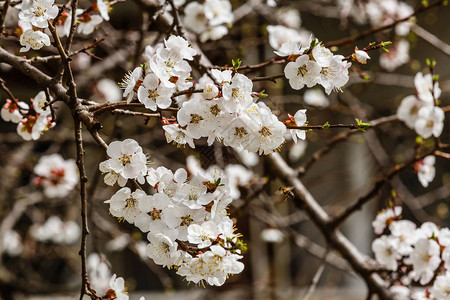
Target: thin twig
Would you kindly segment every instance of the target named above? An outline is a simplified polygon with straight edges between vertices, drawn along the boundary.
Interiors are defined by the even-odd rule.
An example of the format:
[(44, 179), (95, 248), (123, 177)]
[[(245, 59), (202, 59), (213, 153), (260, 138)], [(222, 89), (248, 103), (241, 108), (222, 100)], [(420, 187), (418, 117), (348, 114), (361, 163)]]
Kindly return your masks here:
[(304, 295), (302, 299), (304, 300), (308, 300), (315, 290), (320, 279), (322, 275), (326, 265), (327, 259), (328, 253), (329, 255), (329, 251), (328, 248), (326, 252), (325, 252), (320, 265), (313, 277), (309, 286)]
[(79, 254), (81, 257), (81, 269), (82, 267), (81, 276), (81, 287), (80, 300), (82, 300), (87, 291), (87, 286), (88, 278), (86, 264), (86, 248), (87, 236), (89, 233), (87, 215), (87, 209), (86, 186), (87, 178), (84, 163), (84, 156), (85, 152), (83, 147), (82, 128), (81, 121), (76, 117), (74, 117), (74, 126), (76, 145), (77, 153), (77, 157), (76, 162), (78, 167), (80, 178), (80, 186), (81, 206), (82, 228), (81, 244)]
[(285, 74), (283, 73), (279, 74), (269, 76), (257, 77), (252, 78), (250, 79), (254, 82), (266, 81), (270, 81), (276, 83), (276, 79), (280, 78), (284, 78), (285, 76)]
[(11, 99), (11, 100), (16, 102), (17, 99), (12, 93), (6, 85), (6, 83), (4, 79), (0, 77), (0, 86), (7, 94)]

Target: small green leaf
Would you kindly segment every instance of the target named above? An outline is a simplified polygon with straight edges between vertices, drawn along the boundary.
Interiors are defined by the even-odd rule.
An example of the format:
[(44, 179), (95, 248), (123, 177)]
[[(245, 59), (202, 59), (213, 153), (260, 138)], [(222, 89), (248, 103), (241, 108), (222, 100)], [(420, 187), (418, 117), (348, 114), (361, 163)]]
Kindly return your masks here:
[(421, 136), (417, 136), (415, 140), (415, 143), (419, 145), (423, 144), (423, 138)]
[(427, 58), (426, 61), (427, 66), (431, 68), (434, 68), (436, 66), (436, 62), (435, 59), (431, 59)]
[(381, 45), (382, 47), (386, 47), (391, 45), (393, 43), (390, 41), (385, 41), (387, 42), (382, 42)]
[(422, 0), (421, 3), (423, 7), (427, 7), (429, 4), (428, 0)]
[(396, 190), (394, 189), (392, 189), (391, 192), (391, 197), (394, 198), (397, 196)]
[(321, 126), (323, 127), (321, 128), (326, 129), (330, 128), (330, 125), (328, 121), (326, 123)]
[(234, 69), (237, 70), (240, 66), (242, 62), (239, 58), (236, 60), (236, 61), (232, 59), (232, 64)]
[(262, 90), (262, 91), (258, 93), (258, 97), (260, 98), (264, 98), (268, 97), (268, 94), (265, 93), (265, 90)]
[(358, 127), (358, 129), (362, 132), (366, 132), (366, 129), (372, 126), (371, 125), (370, 123), (365, 123), (361, 121), (363, 120), (355, 119), (357, 123)]
[(433, 82), (438, 82), (439, 78), (439, 75), (437, 74), (436, 73), (433, 77)]

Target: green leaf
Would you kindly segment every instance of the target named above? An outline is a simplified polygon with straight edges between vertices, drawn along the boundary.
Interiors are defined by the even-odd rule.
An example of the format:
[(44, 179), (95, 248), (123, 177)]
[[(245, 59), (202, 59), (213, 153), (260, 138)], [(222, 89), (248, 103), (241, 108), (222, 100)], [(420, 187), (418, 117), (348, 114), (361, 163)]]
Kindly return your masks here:
[(330, 128), (330, 125), (328, 121), (326, 123), (321, 126), (323, 127), (321, 128), (326, 129)]
[(362, 132), (366, 132), (366, 129), (372, 126), (371, 125), (370, 123), (365, 123), (361, 121), (363, 120), (355, 119), (357, 123), (358, 127), (358, 129)]
[(242, 62), (239, 58), (236, 60), (236, 61), (232, 59), (232, 64), (234, 69), (237, 70), (240, 66)]
[(436, 62), (435, 59), (432, 58), (432, 59), (427, 58), (426, 61), (427, 66), (431, 68), (434, 68), (436, 66)]
[(258, 93), (258, 97), (260, 98), (264, 98), (268, 97), (268, 94), (265, 94), (265, 90), (262, 90), (262, 91)]

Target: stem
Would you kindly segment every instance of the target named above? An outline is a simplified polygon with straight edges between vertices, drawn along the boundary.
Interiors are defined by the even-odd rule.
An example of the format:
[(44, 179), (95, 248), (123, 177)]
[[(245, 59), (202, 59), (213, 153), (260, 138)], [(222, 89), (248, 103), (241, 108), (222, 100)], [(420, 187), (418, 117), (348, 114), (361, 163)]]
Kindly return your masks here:
[(81, 244), (79, 254), (81, 257), (81, 269), (82, 267), (81, 278), (82, 282), (81, 285), (81, 289), (80, 300), (82, 300), (85, 293), (87, 293), (87, 286), (88, 278), (86, 266), (86, 248), (87, 236), (89, 233), (87, 217), (87, 207), (86, 186), (87, 178), (84, 163), (84, 156), (85, 152), (83, 147), (82, 130), (82, 123), (75, 115), (74, 120), (74, 127), (76, 144), (77, 152), (77, 159), (76, 161), (80, 175), (80, 185), (81, 207), (82, 227), (82, 231)]

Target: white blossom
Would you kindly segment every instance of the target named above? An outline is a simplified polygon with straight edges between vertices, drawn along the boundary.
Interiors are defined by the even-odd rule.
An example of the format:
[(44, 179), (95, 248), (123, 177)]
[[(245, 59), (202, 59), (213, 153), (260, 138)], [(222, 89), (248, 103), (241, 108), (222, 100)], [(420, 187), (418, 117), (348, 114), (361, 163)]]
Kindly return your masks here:
[(422, 160), (417, 163), (416, 165), (418, 178), (423, 187), (428, 187), (429, 183), (433, 181), (436, 172), (434, 164), (435, 164), (435, 156), (429, 155)]
[(59, 197), (59, 198), (67, 196), (74, 188), (79, 181), (78, 169), (74, 159), (64, 160), (60, 154), (53, 154), (46, 156), (42, 156), (34, 169), (35, 175), (40, 176), (35, 179), (36, 183), (44, 188), (44, 193), (47, 197), (52, 198)]
[(423, 75), (420, 71), (415, 75), (414, 82), (415, 87), (419, 99), (428, 103), (434, 104), (434, 100), (439, 98), (441, 94), (441, 90), (438, 82), (433, 83), (433, 79), (431, 74)]
[(170, 237), (167, 236), (162, 233), (158, 233), (154, 235), (152, 234), (147, 235), (150, 243), (147, 247), (147, 256), (154, 260), (155, 263), (159, 265), (170, 267), (175, 264), (179, 257), (180, 253), (177, 249), (178, 243), (173, 241)]
[(434, 271), (437, 269), (441, 262), (440, 255), (440, 248), (436, 241), (429, 239), (423, 239), (418, 240), (413, 251), (410, 256), (413, 267), (414, 277), (415, 282), (420, 280), (420, 284), (425, 285), (431, 280), (434, 275)]
[(318, 77), (321, 71), (320, 65), (316, 62), (310, 60), (308, 55), (302, 55), (297, 58), (295, 62), (289, 62), (286, 66), (284, 70), (285, 75), (287, 79), (289, 79), (290, 86), (294, 89), (298, 90), (304, 87), (304, 85), (310, 87), (314, 86), (317, 82)]
[(130, 298), (129, 297), (126, 291), (125, 282), (123, 278), (121, 277), (117, 277), (115, 273), (111, 278), (109, 284), (110, 289), (106, 292), (106, 295), (111, 299), (123, 300), (127, 300)]
[(401, 215), (402, 211), (402, 207), (400, 206), (396, 206), (394, 207), (385, 209), (378, 213), (375, 219), (372, 223), (372, 225), (374, 229), (375, 234), (381, 234), (384, 230), (387, 225), (388, 225), (399, 216)]
[[(291, 115), (290, 118), (290, 125), (297, 126), (304, 126), (307, 120), (306, 113), (306, 109), (301, 109), (303, 110), (298, 110), (293, 117)], [(306, 131), (304, 130), (294, 129), (290, 129), (290, 132), (295, 143), (297, 143), (297, 139), (305, 140), (306, 136)]]
[(110, 204), (110, 213), (115, 217), (120, 219), (124, 219), (128, 222), (132, 224), (134, 223), (136, 218), (141, 212), (139, 209), (138, 205), (142, 198), (147, 197), (146, 193), (141, 190), (137, 190), (133, 192), (126, 186), (115, 193), (110, 199), (104, 202)]
[(86, 266), (89, 277), (90, 282), (93, 287), (97, 292), (99, 294), (105, 294), (110, 287), (109, 282), (111, 278), (111, 273), (108, 260), (104, 256), (94, 252), (89, 254), (87, 258)]
[(6, 103), (2, 106), (1, 111), (1, 118), (5, 121), (7, 122), (18, 123), (22, 120), (23, 116), (21, 112), (21, 109), (25, 114), (29, 109), (29, 105), (24, 102), (19, 101), (15, 102), (15, 101), (8, 99), (6, 99)]
[(392, 294), (395, 300), (407, 300), (411, 299), (410, 296), (410, 290), (408, 287), (400, 285), (394, 285), (390, 287), (389, 290)]
[(85, 14), (81, 16), (80, 21), (77, 28), (77, 32), (85, 35), (89, 35), (90, 34), (95, 30), (96, 26), (100, 24), (103, 20), (103, 18), (99, 15), (92, 15), (88, 13), (85, 13)]
[(171, 97), (174, 91), (174, 88), (169, 88), (159, 83), (159, 79), (154, 73), (150, 73), (145, 76), (141, 86), (138, 89), (138, 97), (139, 101), (145, 105), (145, 107), (151, 110), (156, 111), (158, 107), (162, 109), (168, 108), (171, 105), (172, 101)]
[(377, 262), (384, 266), (389, 270), (396, 271), (398, 267), (398, 263), (397, 262), (401, 257), (398, 251), (398, 241), (394, 238), (383, 235), (373, 241), (372, 245), (372, 249), (375, 255)]
[(303, 96), (303, 98), (306, 104), (313, 106), (318, 106), (316, 107), (324, 108), (329, 106), (330, 102), (323, 92), (319, 89), (313, 88), (315, 89), (310, 89), (306, 90)]
[(123, 141), (115, 141), (110, 143), (107, 149), (107, 153), (110, 157), (107, 162), (111, 170), (122, 176), (127, 179), (135, 179), (141, 177), (147, 173), (147, 158), (142, 149), (136, 141), (132, 139), (126, 139)]
[(426, 139), (432, 136), (437, 137), (441, 135), (444, 125), (444, 120), (445, 116), (444, 112), (441, 107), (428, 106), (424, 106), (419, 109), (417, 116), (417, 120), (415, 121), (414, 128), (417, 134), (421, 136)]
[(358, 48), (355, 48), (355, 58), (357, 62), (361, 64), (365, 64), (367, 63), (367, 59), (370, 59), (370, 57), (367, 53), (367, 52), (362, 50), (358, 50)]
[(184, 145), (188, 144), (191, 148), (195, 148), (195, 143), (194, 145), (193, 137), (190, 136), (186, 130), (182, 128), (179, 124), (172, 124), (168, 125), (164, 125), (163, 128), (166, 139), (168, 143), (174, 142), (173, 143), (177, 144), (177, 146)]
[(263, 230), (262, 229), (260, 236), (263, 241), (267, 243), (280, 243), (284, 240), (285, 236), (284, 235), (279, 229), (273, 228), (267, 228)]
[(417, 97), (413, 95), (408, 95), (410, 96), (405, 97), (400, 104), (400, 105), (397, 110), (397, 115), (398, 119), (404, 121), (407, 126), (412, 129), (414, 126), (418, 118), (418, 112), (420, 108), (428, 105), (425, 101), (420, 101)]
[(34, 31), (31, 29), (29, 29), (22, 33), (20, 37), (20, 43), (23, 47), (20, 50), (20, 52), (26, 52), (30, 50), (30, 48), (34, 50), (38, 50), (42, 48), (44, 46), (50, 46), (50, 39), (48, 35), (40, 31)]
[(300, 43), (304, 45), (309, 45), (308, 40), (309, 42), (310, 33), (305, 30), (297, 30), (293, 29), (280, 25), (273, 26), (269, 25), (267, 29), (269, 36), (269, 43), (272, 48), (276, 50), (280, 51), (283, 44), (290, 42)]
[(19, 13), (19, 18), (24, 21), (32, 24), (33, 26), (41, 28), (48, 28), (48, 21), (55, 18), (59, 12), (58, 7), (54, 4), (54, 0), (24, 0), (21, 6), (21, 10)]
[(396, 238), (398, 243), (397, 250), (399, 254), (404, 255), (409, 255), (413, 250), (412, 246), (416, 241), (416, 237), (415, 233), (416, 229), (416, 225), (412, 222), (408, 220), (397, 220), (392, 222), (389, 226), (392, 236)]
[(398, 67), (406, 63), (410, 60), (409, 53), (409, 43), (406, 39), (402, 39), (390, 46), (389, 48), (389, 52), (385, 52), (380, 55), (379, 63), (382, 68), (390, 72), (394, 71)]
[(124, 88), (123, 97), (127, 97), (127, 103), (130, 103), (135, 95), (137, 94), (138, 89), (142, 83), (143, 79), (143, 69), (140, 67), (136, 67), (133, 71), (129, 71), (124, 77), (121, 83), (119, 83), (120, 86), (123, 90)]
[(23, 249), (22, 239), (18, 232), (14, 230), (10, 229), (8, 229), (3, 233), (1, 245), (2, 245), (2, 249), (0, 249), (0, 253), (5, 253), (10, 256), (13, 257), (20, 255), (22, 253)]
[(450, 300), (450, 273), (446, 272), (448, 273), (442, 274), (444, 275), (437, 276), (432, 287), (430, 291), (431, 292), (431, 296), (437, 298), (435, 299), (444, 300)]

